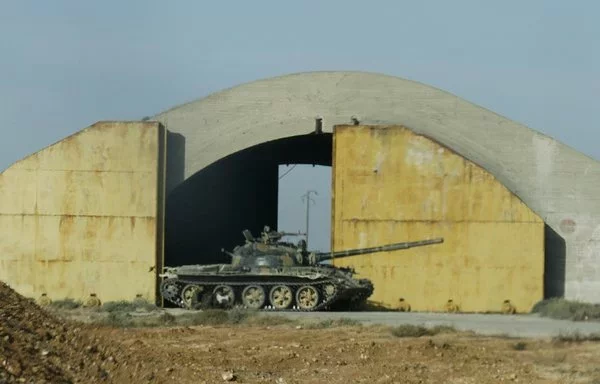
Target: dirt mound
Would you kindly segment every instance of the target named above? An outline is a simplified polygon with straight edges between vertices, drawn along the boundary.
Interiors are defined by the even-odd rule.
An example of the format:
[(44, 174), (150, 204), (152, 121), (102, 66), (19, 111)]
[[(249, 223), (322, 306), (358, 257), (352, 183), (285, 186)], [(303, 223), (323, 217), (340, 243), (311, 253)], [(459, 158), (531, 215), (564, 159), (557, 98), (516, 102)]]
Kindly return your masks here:
[(32, 301), (25, 298), (17, 293), (7, 285), (0, 281), (0, 383), (75, 383), (84, 382), (89, 383), (109, 381), (111, 365), (115, 364), (114, 354), (116, 350), (103, 341), (94, 337), (89, 330), (57, 318), (45, 311)]

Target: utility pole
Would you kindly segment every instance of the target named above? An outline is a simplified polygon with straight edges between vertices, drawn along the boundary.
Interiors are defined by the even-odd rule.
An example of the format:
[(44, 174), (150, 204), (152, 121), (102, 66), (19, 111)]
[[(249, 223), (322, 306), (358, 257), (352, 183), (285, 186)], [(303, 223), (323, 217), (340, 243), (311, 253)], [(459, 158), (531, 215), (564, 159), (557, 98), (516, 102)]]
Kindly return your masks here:
[(315, 200), (310, 197), (310, 194), (313, 193), (316, 195), (318, 195), (317, 191), (311, 190), (307, 190), (307, 192), (303, 195), (302, 196), (302, 201), (306, 200), (306, 242), (308, 247), (309, 229), (309, 217), (310, 205), (311, 201), (314, 205), (315, 201)]

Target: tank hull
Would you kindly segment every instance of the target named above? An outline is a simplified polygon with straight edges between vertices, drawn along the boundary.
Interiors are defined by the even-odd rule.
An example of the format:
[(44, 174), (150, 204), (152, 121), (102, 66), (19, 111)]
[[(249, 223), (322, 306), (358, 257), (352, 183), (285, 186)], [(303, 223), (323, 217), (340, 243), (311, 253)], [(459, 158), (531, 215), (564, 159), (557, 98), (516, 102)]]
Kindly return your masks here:
[(161, 294), (166, 301), (180, 307), (190, 309), (200, 309), (212, 307), (222, 307), (226, 308), (241, 307), (264, 311), (301, 311), (350, 310), (363, 305), (373, 292), (373, 285), (368, 279), (354, 279), (351, 272), (339, 268), (322, 266), (318, 267), (294, 268), (293, 270), (264, 268), (260, 270), (242, 270), (221, 264), (209, 266), (187, 266), (175, 273), (165, 275), (160, 288)]

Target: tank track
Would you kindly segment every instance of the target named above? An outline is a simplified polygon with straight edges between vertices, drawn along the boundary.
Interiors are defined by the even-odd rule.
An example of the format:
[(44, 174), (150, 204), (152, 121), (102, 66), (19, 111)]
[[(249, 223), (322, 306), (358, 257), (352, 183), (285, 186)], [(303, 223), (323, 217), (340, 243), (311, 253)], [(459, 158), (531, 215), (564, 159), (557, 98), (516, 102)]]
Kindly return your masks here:
[[(189, 284), (207, 286), (211, 292), (216, 287), (220, 285), (226, 285), (239, 288), (250, 285), (257, 285), (263, 287), (267, 295), (265, 305), (258, 311), (267, 312), (313, 312), (323, 310), (336, 303), (338, 299), (348, 293), (347, 289), (339, 287), (335, 280), (326, 278), (315, 281), (283, 282), (252, 281), (238, 282), (213, 281), (209, 282), (204, 282), (196, 280), (187, 280), (179, 278), (164, 279), (160, 286), (160, 293), (165, 300), (181, 308), (189, 309), (182, 297), (182, 291)], [(319, 292), (319, 304), (311, 308), (300, 308), (296, 306), (285, 308), (273, 308), (268, 305), (269, 300), (268, 293), (273, 286), (285, 285), (291, 288), (295, 292), (298, 287), (309, 285), (315, 287)], [(366, 300), (371, 294), (373, 289), (371, 284), (364, 288), (358, 288), (360, 291), (350, 297), (354, 301)], [(336, 288), (335, 293), (327, 298), (323, 294), (323, 287), (327, 284), (333, 284)], [(166, 288), (172, 284), (178, 288), (174, 291), (170, 290)], [(244, 308), (244, 304), (234, 305), (234, 307)], [(294, 296), (292, 302), (296, 301)]]

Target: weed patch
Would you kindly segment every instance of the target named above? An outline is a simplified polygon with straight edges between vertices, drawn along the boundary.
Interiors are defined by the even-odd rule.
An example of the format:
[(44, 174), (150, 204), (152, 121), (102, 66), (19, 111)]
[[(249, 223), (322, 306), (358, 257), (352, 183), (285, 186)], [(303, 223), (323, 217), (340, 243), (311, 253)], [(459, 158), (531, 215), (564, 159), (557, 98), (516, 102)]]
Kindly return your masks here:
[(158, 323), (161, 325), (172, 325), (177, 323), (177, 321), (176, 317), (171, 314), (167, 312), (163, 312), (158, 318)]
[(104, 303), (100, 308), (100, 310), (113, 313), (116, 312), (149, 312), (153, 311), (158, 310), (157, 306), (144, 301), (115, 301)]
[(539, 314), (541, 316), (557, 319), (580, 321), (600, 321), (600, 304), (596, 304), (574, 301), (570, 301), (558, 298), (554, 298), (541, 301), (535, 304), (531, 312)]
[(247, 318), (247, 323), (251, 325), (262, 326), (273, 326), (296, 323), (296, 321), (287, 317), (279, 315), (266, 315), (262, 316), (254, 316), (248, 319)]
[(132, 316), (127, 313), (110, 312), (107, 316), (99, 321), (100, 325), (119, 328), (133, 327), (135, 324), (134, 319), (133, 321)]
[(524, 342), (518, 342), (514, 344), (512, 344), (512, 349), (519, 351), (522, 351), (527, 349), (527, 344)]
[(255, 312), (241, 309), (233, 309), (229, 310), (217, 309), (208, 309), (201, 311), (183, 315), (178, 319), (178, 323), (188, 325), (230, 325), (246, 323), (255, 316)]
[(437, 326), (432, 328), (428, 328), (423, 326), (419, 326), (413, 325), (406, 324), (391, 328), (391, 332), (393, 336), (398, 337), (412, 337), (433, 336), (442, 333), (452, 333), (456, 332), (456, 328), (449, 326)]
[(571, 343), (592, 342), (600, 342), (600, 333), (584, 334), (579, 333), (581, 332), (575, 331), (576, 332), (559, 333), (559, 335), (553, 338), (553, 341), (563, 343)]
[(49, 306), (52, 308), (56, 309), (65, 310), (73, 310), (79, 308), (83, 306), (83, 302), (79, 300), (78, 301), (69, 298), (69, 299), (56, 300), (56, 301), (51, 302)]
[(347, 318), (342, 318), (338, 319), (329, 319), (323, 320), (316, 322), (310, 322), (303, 325), (307, 329), (322, 329), (335, 327), (352, 326), (360, 326), (363, 324), (359, 321)]

